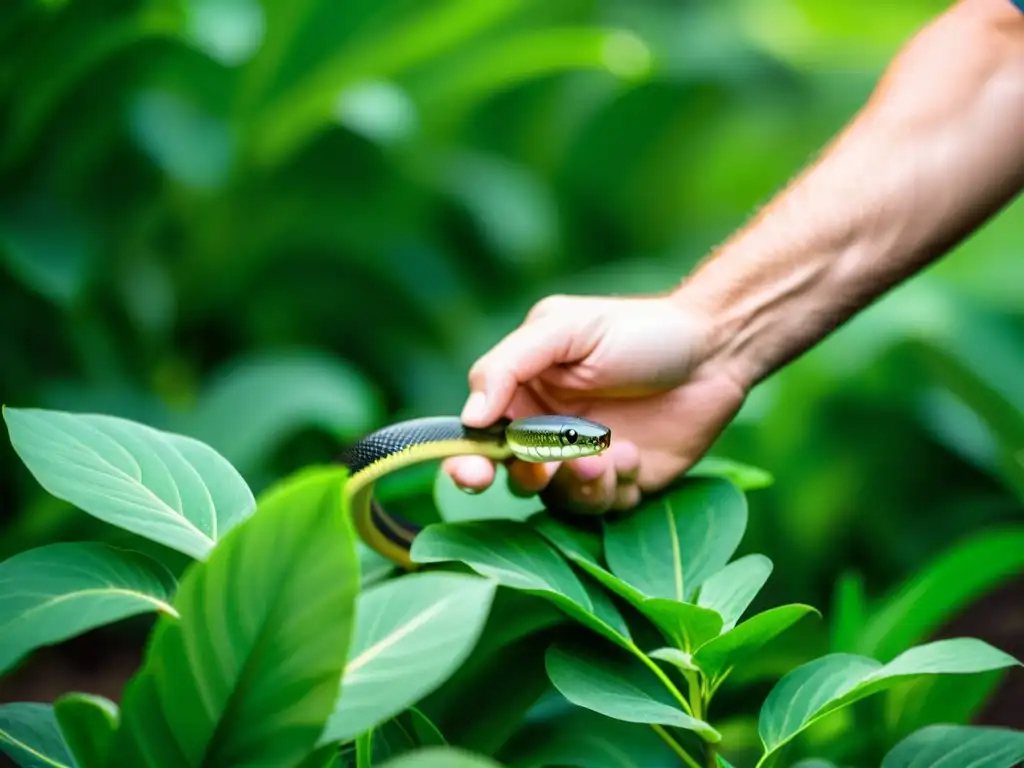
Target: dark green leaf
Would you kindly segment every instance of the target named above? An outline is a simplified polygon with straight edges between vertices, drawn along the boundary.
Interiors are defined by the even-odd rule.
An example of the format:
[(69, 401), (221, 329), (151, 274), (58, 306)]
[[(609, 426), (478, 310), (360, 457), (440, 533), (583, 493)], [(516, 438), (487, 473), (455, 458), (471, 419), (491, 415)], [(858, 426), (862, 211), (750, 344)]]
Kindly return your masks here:
[(106, 768), (118, 721), (119, 714), (117, 705), (104, 697), (72, 692), (59, 698), (54, 705), (54, 714), (69, 750), (74, 756), (79, 768)]
[(236, 470), (212, 448), (191, 438), (157, 430), (134, 422), (109, 416), (28, 409), (3, 408), (14, 448), (37, 480), (51, 494), (73, 504), (97, 518), (197, 558), (205, 558), (215, 543), (252, 513), (256, 505), (250, 490)]
[(765, 747), (767, 757), (816, 721), (831, 712), (905, 681), (928, 675), (977, 673), (1020, 665), (1013, 657), (979, 640), (968, 637), (937, 641), (911, 648), (885, 665), (869, 657), (839, 653), (827, 655), (792, 670), (777, 683), (763, 704), (759, 721), (759, 732)]
[(744, 495), (729, 480), (708, 478), (687, 480), (678, 487), (647, 503), (623, 519), (607, 524), (604, 540), (606, 558), (612, 573), (649, 597), (659, 597), (688, 602), (705, 579), (723, 567), (735, 551), (746, 529), (747, 507)]
[(26, 654), (40, 647), (57, 643), (97, 627), (143, 613), (155, 611), (172, 615), (178, 614), (170, 603), (176, 584), (175, 579), (161, 564), (141, 553), (95, 542), (51, 544), (17, 554), (0, 564), (0, 635), (5, 639), (0, 646), (0, 670), (8, 669)]
[(721, 737), (712, 726), (687, 714), (681, 707), (680, 703), (655, 675), (635, 658), (610, 646), (587, 646), (580, 643), (571, 645), (556, 645), (549, 649), (546, 658), (546, 666), (552, 683), (566, 699), (577, 705), (612, 718), (637, 723), (648, 723), (672, 726), (696, 732), (708, 741), (717, 742)]
[(22, 768), (78, 768), (61, 734), (51, 705), (32, 702), (17, 702), (0, 705), (0, 749)]
[(1024, 761), (1024, 732), (1011, 730), (1003, 727), (936, 724), (925, 727), (908, 736), (892, 748), (882, 761), (881, 768), (961, 768), (966, 765), (975, 768), (1012, 768)]
[(779, 635), (805, 616), (812, 613), (820, 616), (817, 610), (810, 606), (795, 604), (773, 608), (751, 617), (731, 630), (708, 642), (699, 649), (692, 660), (710, 677), (715, 677), (730, 668), (742, 664), (767, 643)]
[(181, 619), (161, 618), (150, 640), (142, 667), (126, 688), (115, 751), (126, 764), (185, 766), (245, 764), (254, 761), (282, 766), (297, 763), (313, 749), (337, 700), (352, 633), (358, 588), (355, 535), (342, 501), (343, 473), (311, 469), (274, 487), (261, 498), (258, 513), (227, 535), (205, 562), (193, 565), (183, 578), (175, 602)]
[(348, 740), (399, 713), (431, 692), (447, 679), (469, 655), (477, 641), (487, 618), (497, 585), (494, 581), (471, 575), (441, 572), (411, 574), (373, 586), (359, 595), (355, 634), (343, 678), (340, 698), (321, 739), (322, 743)]
[(595, 615), (593, 604), (587, 590), (566, 562), (527, 524), (513, 521), (471, 522), (435, 524), (428, 527), (417, 536), (412, 546), (412, 560), (421, 563), (456, 561), (463, 562), (482, 575), (495, 579), (502, 585), (544, 597), (575, 619), (621, 645), (629, 648), (629, 641), (613, 627)]

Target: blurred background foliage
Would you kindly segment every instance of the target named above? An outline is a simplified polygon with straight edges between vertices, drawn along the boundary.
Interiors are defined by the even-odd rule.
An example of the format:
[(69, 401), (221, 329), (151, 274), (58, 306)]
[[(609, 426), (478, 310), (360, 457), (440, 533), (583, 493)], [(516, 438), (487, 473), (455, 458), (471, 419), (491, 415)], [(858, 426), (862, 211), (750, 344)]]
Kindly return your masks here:
[[(939, 0), (813, 2), (809, 0), (346, 0), (9, 0), (0, 14), (0, 396), (5, 404), (106, 412), (195, 435), (222, 450), (256, 488), (305, 463), (330, 459), (341, 444), (376, 426), (407, 416), (459, 412), (469, 365), (548, 293), (629, 293), (670, 287), (793, 175), (862, 104), (888, 60), (913, 31), (947, 5)], [(823, 608), (826, 618), (764, 658), (748, 681), (769, 683), (787, 667), (831, 647), (870, 647), (888, 656), (945, 627), (973, 604), (961, 632), (979, 635), (1020, 656), (1024, 649), (1018, 558), (1024, 494), (1024, 218), (1017, 202), (937, 266), (892, 294), (757, 390), (713, 453), (768, 468), (776, 484), (753, 493), (751, 525), (742, 549), (767, 553), (778, 564), (760, 605), (802, 600)], [(0, 546), (5, 555), (52, 540), (102, 536), (93, 520), (44, 495), (4, 441), (0, 450)], [(894, 639), (890, 628), (908, 625), (900, 606), (921, 602), (925, 590), (933, 610)], [(982, 718), (1009, 723), (1022, 701), (1021, 690)], [(748, 703), (724, 701), (740, 718), (757, 713)], [(989, 685), (972, 705), (975, 717), (992, 689)]]

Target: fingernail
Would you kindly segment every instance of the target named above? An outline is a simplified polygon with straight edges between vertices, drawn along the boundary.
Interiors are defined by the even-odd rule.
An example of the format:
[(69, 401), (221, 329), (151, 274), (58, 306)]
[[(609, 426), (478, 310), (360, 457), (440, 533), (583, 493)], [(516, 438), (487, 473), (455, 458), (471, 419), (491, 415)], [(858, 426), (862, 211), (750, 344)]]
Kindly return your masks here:
[(461, 417), (463, 421), (479, 421), (482, 417), (484, 413), (486, 404), (486, 398), (483, 392), (474, 392), (469, 397), (462, 411)]

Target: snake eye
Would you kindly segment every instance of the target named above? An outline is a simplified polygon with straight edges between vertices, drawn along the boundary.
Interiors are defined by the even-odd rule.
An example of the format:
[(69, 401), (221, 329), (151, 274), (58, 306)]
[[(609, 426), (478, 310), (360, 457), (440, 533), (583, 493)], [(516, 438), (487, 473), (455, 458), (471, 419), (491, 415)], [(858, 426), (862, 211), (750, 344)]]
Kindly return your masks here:
[(577, 432), (572, 429), (568, 429), (565, 433), (565, 437), (568, 443), (573, 444), (577, 442), (578, 436)]

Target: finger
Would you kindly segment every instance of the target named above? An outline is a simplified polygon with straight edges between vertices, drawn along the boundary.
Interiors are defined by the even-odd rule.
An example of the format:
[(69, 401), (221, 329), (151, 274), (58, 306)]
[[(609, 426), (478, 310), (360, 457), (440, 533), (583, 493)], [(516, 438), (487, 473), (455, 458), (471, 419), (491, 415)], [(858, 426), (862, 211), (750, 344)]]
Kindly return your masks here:
[(546, 488), (558, 467), (558, 463), (536, 463), (513, 460), (508, 463), (508, 485), (511, 492), (518, 496), (529, 496), (537, 494)]
[(487, 489), (494, 481), (496, 472), (495, 464), (483, 456), (468, 455), (448, 458), (442, 464), (443, 469), (452, 479), (455, 484), (464, 490), (471, 492), (481, 492)]
[(638, 484), (634, 483), (620, 483), (616, 489), (614, 501), (611, 506), (611, 510), (618, 511), (625, 511), (630, 510), (639, 505), (642, 497), (641, 490)]
[(470, 395), (460, 416), (466, 425), (483, 427), (493, 423), (506, 411), (520, 385), (534, 378), (551, 366), (565, 361), (572, 342), (567, 321), (559, 317), (549, 317), (521, 326), (507, 336), (475, 363), (469, 374)]
[(588, 473), (593, 475), (587, 479), (582, 479), (577, 471), (566, 464), (561, 465), (546, 488), (540, 495), (547, 505), (558, 507), (574, 514), (597, 515), (602, 514), (609, 509), (615, 498), (616, 482), (614, 464), (605, 457), (590, 457), (601, 462), (587, 460), (590, 467)]

